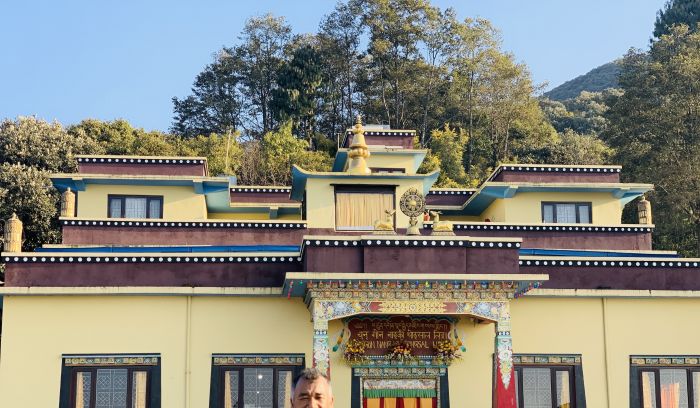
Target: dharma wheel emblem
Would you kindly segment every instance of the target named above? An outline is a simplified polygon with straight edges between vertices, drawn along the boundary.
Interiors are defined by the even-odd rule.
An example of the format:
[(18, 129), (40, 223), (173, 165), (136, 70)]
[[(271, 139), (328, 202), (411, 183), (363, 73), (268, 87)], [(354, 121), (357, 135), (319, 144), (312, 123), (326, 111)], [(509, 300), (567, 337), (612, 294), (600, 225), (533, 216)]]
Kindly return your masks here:
[(410, 188), (401, 196), (400, 203), (400, 208), (402, 212), (410, 218), (409, 222), (410, 224), (406, 233), (408, 235), (421, 235), (417, 225), (418, 221), (418, 217), (422, 215), (425, 210), (425, 197), (415, 188)]

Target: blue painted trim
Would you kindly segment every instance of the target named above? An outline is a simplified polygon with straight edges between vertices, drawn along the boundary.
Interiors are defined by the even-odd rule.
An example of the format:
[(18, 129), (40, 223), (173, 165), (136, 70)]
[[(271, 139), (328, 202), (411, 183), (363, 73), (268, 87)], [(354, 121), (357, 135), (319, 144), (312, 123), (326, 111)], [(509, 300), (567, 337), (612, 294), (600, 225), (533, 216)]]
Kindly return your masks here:
[(628, 252), (604, 251), (577, 250), (555, 249), (538, 249), (522, 248), (518, 250), (520, 256), (560, 256), (583, 257), (613, 257), (617, 258), (622, 257), (637, 258), (641, 257), (648, 258), (679, 258), (679, 254), (657, 253), (653, 251), (645, 252), (636, 252), (632, 253)]

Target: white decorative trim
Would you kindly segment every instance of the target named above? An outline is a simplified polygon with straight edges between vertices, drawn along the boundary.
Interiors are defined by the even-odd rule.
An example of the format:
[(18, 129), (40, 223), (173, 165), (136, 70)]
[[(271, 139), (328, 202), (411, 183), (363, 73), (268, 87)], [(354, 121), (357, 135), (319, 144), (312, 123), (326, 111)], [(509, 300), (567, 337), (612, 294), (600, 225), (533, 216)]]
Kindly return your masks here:
[(474, 190), (430, 190), (427, 195), (473, 195), (476, 191)]
[(307, 229), (307, 221), (293, 222), (257, 222), (235, 221), (203, 221), (154, 221), (142, 220), (138, 221), (116, 220), (85, 220), (65, 219), (61, 221), (62, 226), (96, 226), (101, 227), (105, 226), (116, 227), (176, 227), (199, 228), (264, 228), (287, 229)]
[(600, 260), (555, 260), (544, 258), (539, 259), (533, 259), (519, 260), (519, 266), (541, 266), (560, 267), (564, 266), (569, 267), (645, 267), (668, 268), (698, 268), (700, 264), (697, 260), (690, 261), (680, 260), (627, 260), (605, 260), (605, 257)]
[(451, 247), (494, 248), (521, 248), (521, 242), (503, 241), (496, 241), (492, 240), (486, 241), (470, 240), (461, 240), (413, 239), (408, 240), (403, 238), (383, 238), (379, 236), (375, 239), (360, 239), (356, 240), (342, 239), (304, 239), (302, 247), (302, 253), (305, 246), (314, 247), (357, 247), (358, 245), (380, 247)]
[[(535, 231), (584, 232), (606, 232), (615, 233), (626, 232), (649, 233), (653, 232), (654, 227), (644, 226), (594, 226), (550, 225), (489, 225), (452, 222), (455, 230), (491, 230), (514, 231)], [(432, 229), (434, 223), (426, 221), (423, 228)]]
[[(363, 132), (365, 136), (380, 136), (384, 135), (399, 136), (412, 136), (416, 134), (415, 130), (404, 131), (384, 130), (366, 130)], [(346, 131), (346, 136), (351, 136), (353, 135), (352, 131)]]
[(204, 164), (206, 160), (198, 159), (188, 159), (166, 158), (168, 159), (161, 158), (157, 159), (153, 158), (125, 158), (103, 157), (77, 157), (77, 163), (89, 163), (112, 164), (190, 164)]
[(301, 256), (277, 255), (273, 256), (269, 255), (242, 254), (238, 253), (233, 256), (212, 255), (185, 253), (178, 254), (174, 253), (167, 253), (116, 255), (103, 256), (90, 253), (68, 253), (59, 256), (54, 253), (45, 255), (39, 252), (28, 256), (3, 256), (4, 263), (274, 263), (301, 262)]
[(491, 181), (503, 171), (535, 172), (564, 173), (611, 173), (609, 174), (617, 173), (621, 173), (621, 169), (619, 166), (603, 167), (589, 167), (567, 166), (564, 165), (560, 166), (548, 166), (526, 165), (505, 165), (498, 168), (494, 174), (489, 177), (486, 181)]
[(231, 187), (230, 190), (233, 193), (287, 193), (291, 192), (291, 187)]

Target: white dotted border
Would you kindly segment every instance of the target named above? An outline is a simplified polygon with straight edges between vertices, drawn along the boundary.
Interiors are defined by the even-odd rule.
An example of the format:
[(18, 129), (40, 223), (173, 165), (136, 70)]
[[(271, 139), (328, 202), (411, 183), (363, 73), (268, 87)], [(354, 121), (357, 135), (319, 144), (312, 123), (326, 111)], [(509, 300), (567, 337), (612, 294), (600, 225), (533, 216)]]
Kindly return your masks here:
[(551, 172), (574, 173), (621, 173), (621, 168), (613, 167), (568, 167), (564, 166), (560, 167), (551, 167), (525, 166), (520, 165), (516, 166), (505, 166), (499, 167), (497, 172), (486, 181), (491, 181), (503, 171), (541, 172)]
[(204, 164), (206, 160), (198, 159), (153, 159), (131, 158), (77, 158), (77, 163), (114, 163), (118, 164), (120, 163), (137, 164)]
[[(653, 232), (653, 228), (649, 227), (621, 227), (589, 226), (567, 226), (545, 225), (541, 226), (505, 225), (484, 225), (460, 224), (453, 222), (454, 229), (459, 230), (487, 230), (522, 231), (563, 231), (586, 232), (644, 232), (649, 233)], [(430, 222), (425, 222), (424, 227), (428, 229), (432, 229), (434, 223)]]
[(385, 239), (351, 240), (317, 239), (310, 239), (304, 240), (303, 246), (316, 247), (344, 247), (357, 246), (360, 244), (367, 246), (383, 246), (406, 247), (463, 247), (486, 248), (520, 248), (522, 243), (516, 242), (480, 241), (456, 240), (410, 240), (391, 238), (393, 239)]
[(539, 259), (535, 260), (519, 260), (519, 266), (546, 266), (559, 267), (561, 266), (576, 267), (584, 266), (589, 267), (638, 267), (689, 268), (697, 268), (700, 264), (698, 261), (655, 261), (647, 260), (641, 261), (637, 260), (629, 261), (585, 260), (587, 261), (577, 260), (558, 260)]
[(72, 256), (68, 255), (60, 256), (26, 256), (20, 257), (5, 256), (3, 259), (5, 263), (276, 263), (299, 262), (303, 259), (299, 256), (243, 256), (194, 256), (190, 255), (186, 256), (181, 255), (177, 256), (173, 255), (164, 256), (160, 254), (157, 256), (133, 256), (129, 255), (109, 256), (87, 256), (83, 255), (79, 256)]
[(275, 187), (271, 188), (267, 187), (233, 187), (229, 190), (234, 193), (248, 192), (259, 193), (287, 193), (291, 192), (291, 187)]
[(476, 192), (475, 191), (469, 190), (452, 190), (448, 191), (444, 190), (430, 190), (427, 195), (472, 195)]
[(173, 227), (204, 228), (266, 228), (289, 229), (307, 229), (307, 222), (301, 222), (279, 223), (257, 222), (214, 222), (156, 221), (117, 221), (75, 220), (61, 220), (63, 226), (96, 226), (100, 227), (104, 226), (119, 227)]
[[(365, 136), (379, 136), (383, 135), (402, 136), (410, 136), (415, 135), (416, 131), (399, 131), (385, 130), (377, 131), (378, 130), (367, 131), (367, 130), (363, 132)], [(350, 131), (346, 131), (346, 136), (352, 136), (354, 132)]]

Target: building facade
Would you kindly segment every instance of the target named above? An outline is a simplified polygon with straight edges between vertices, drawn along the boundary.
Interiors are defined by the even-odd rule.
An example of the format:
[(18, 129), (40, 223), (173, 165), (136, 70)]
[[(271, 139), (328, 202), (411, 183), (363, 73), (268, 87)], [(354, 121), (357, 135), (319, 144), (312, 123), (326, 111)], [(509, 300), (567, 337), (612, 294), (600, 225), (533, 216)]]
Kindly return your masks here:
[(8, 229), (2, 261), (6, 264), (0, 356), (0, 406), (53, 407), (239, 407), (288, 408), (292, 377), (304, 367), (315, 366), (330, 375), (337, 407), (367, 408), (504, 407), (700, 407), (700, 298), (699, 260), (651, 249), (652, 212), (646, 199), (639, 204), (640, 224), (621, 224), (622, 208), (654, 186), (620, 182), (620, 166), (502, 165), (477, 189), (433, 189), (438, 173), (416, 173), (427, 151), (413, 148), (414, 132), (357, 125), (348, 132), (330, 172), (309, 172), (294, 166), (292, 186), (241, 186), (233, 178), (209, 177), (205, 158), (187, 157), (78, 156), (79, 173), (52, 175), (53, 184), (62, 194), (62, 243), (23, 253), (17, 245), (19, 225)]

